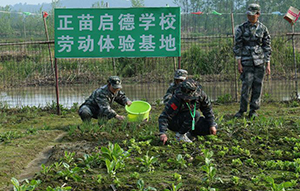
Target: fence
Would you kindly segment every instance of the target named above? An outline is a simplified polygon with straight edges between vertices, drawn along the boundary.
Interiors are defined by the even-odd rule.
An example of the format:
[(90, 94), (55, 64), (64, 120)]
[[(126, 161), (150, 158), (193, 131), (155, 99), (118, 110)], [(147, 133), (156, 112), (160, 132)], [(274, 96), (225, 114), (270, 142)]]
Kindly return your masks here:
[[(245, 15), (234, 14), (233, 21), (230, 14), (216, 15), (190, 15), (182, 15), (181, 25), (181, 59), (166, 57), (158, 58), (121, 58), (77, 59), (58, 59), (58, 75), (60, 104), (66, 107), (71, 107), (76, 103), (81, 104), (84, 100), (93, 90), (106, 83), (108, 76), (117, 75), (123, 79), (124, 91), (133, 100), (142, 99), (151, 102), (160, 102), (166, 90), (173, 79), (173, 73), (180, 63), (181, 68), (187, 69), (190, 76), (200, 81), (204, 90), (213, 101), (238, 101), (241, 86), (232, 50), (233, 42), (233, 26), (241, 23), (246, 19)], [(53, 64), (50, 60), (48, 45), (50, 45), (52, 55), (54, 51), (53, 41), (27, 41), (22, 43), (1, 42), (0, 47), (0, 103), (9, 107), (36, 106), (46, 106), (56, 102), (55, 91), (55, 81)], [(298, 65), (294, 63), (292, 36), (286, 34), (291, 32), (291, 27), (281, 16), (268, 14), (261, 16), (261, 20), (269, 29), (272, 36), (272, 43), (271, 76), (265, 78), (263, 94), (263, 101), (277, 101), (295, 99), (298, 95), (298, 89), (297, 85), (298, 77)], [(293, 35), (296, 51), (295, 63), (299, 63), (300, 59), (298, 55), (300, 48), (298, 35)], [(296, 23), (295, 31), (300, 32)]]

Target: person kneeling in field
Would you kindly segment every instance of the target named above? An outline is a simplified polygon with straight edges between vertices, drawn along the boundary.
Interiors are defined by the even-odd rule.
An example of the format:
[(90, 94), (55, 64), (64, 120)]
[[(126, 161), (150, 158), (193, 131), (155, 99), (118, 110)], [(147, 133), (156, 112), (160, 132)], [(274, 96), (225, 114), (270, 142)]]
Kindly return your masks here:
[[(168, 139), (166, 132), (168, 128), (176, 133), (175, 138), (179, 141), (188, 142), (192, 142), (189, 137), (193, 136), (202, 135), (207, 135), (211, 134), (216, 135), (217, 129), (217, 125), (214, 119), (214, 115), (212, 109), (212, 107), (207, 95), (201, 88), (198, 82), (192, 79), (188, 79), (183, 81), (177, 89), (170, 100), (166, 105), (163, 111), (160, 115), (158, 121), (159, 122), (160, 140), (165, 144)], [(200, 112), (196, 111), (196, 110), (200, 109), (204, 116), (205, 117), (200, 117)]]
[(80, 107), (78, 112), (83, 122), (88, 122), (93, 118), (97, 119), (101, 118), (108, 119), (114, 118), (114, 117), (119, 120), (124, 120), (125, 118), (124, 116), (120, 115), (117, 114), (111, 107), (112, 102), (115, 101), (121, 105), (123, 106), (128, 105), (129, 107), (132, 103), (129, 99), (125, 94), (124, 92), (120, 91), (122, 88), (121, 81), (119, 77), (117, 76), (110, 76), (108, 80), (107, 79), (107, 84), (95, 90), (89, 97)]

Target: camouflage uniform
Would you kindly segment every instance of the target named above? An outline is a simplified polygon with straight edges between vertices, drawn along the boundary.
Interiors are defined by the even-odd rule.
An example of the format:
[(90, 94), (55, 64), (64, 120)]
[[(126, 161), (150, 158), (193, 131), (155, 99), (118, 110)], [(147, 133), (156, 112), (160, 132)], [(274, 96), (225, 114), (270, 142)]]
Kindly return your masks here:
[[(97, 119), (99, 118), (103, 118), (110, 119), (116, 116), (117, 114), (111, 107), (112, 102), (115, 101), (123, 106), (127, 105), (126, 104), (129, 100), (126, 96), (124, 92), (120, 91), (119, 91), (115, 94), (112, 93), (109, 89), (108, 84), (107, 84), (95, 90), (84, 103), (80, 106), (79, 110), (79, 114), (82, 120), (85, 121), (90, 121), (92, 117), (93, 118)], [(112, 87), (116, 89), (120, 89), (122, 88), (120, 79), (116, 76), (111, 76), (108, 81), (108, 83), (112, 85)]]
[(170, 85), (164, 97), (163, 96), (163, 101), (165, 105), (171, 98), (175, 91), (179, 86), (179, 82), (177, 85), (175, 82), (175, 80), (185, 80), (187, 78), (188, 72), (185, 70), (183, 69), (179, 69), (175, 71), (174, 76), (174, 82), (170, 84)]
[[(249, 92), (252, 90), (250, 105), (250, 113), (260, 108), (260, 100), (262, 89), (263, 81), (265, 70), (265, 63), (270, 62), (271, 50), (271, 38), (267, 27), (258, 21), (253, 25), (248, 21), (238, 26), (235, 35), (235, 42), (233, 50), (235, 55), (237, 59), (241, 59), (241, 63), (243, 68), (243, 72), (240, 77), (242, 81), (242, 85), (240, 105), (240, 113), (246, 112), (249, 100)], [(258, 4), (250, 4), (248, 8), (247, 14), (253, 15), (261, 12)]]
[[(160, 134), (166, 134), (167, 129), (184, 134), (189, 131), (194, 135), (206, 135), (210, 134), (209, 128), (213, 126), (217, 126), (214, 120), (214, 116), (211, 104), (206, 93), (202, 90), (200, 85), (196, 81), (189, 79), (180, 84), (180, 86), (174, 93), (171, 99), (166, 105), (164, 110), (160, 115), (158, 120), (159, 124), (159, 128)], [(200, 109), (205, 117), (201, 117), (199, 112), (196, 111), (195, 122), (195, 130), (191, 131), (192, 125), (192, 117), (189, 109), (187, 105), (188, 104), (193, 112), (193, 110), (196, 102), (196, 110), (197, 110)], [(195, 90), (190, 95), (186, 96), (187, 94), (184, 87), (187, 81), (197, 84)], [(190, 100), (189, 103), (184, 100)]]

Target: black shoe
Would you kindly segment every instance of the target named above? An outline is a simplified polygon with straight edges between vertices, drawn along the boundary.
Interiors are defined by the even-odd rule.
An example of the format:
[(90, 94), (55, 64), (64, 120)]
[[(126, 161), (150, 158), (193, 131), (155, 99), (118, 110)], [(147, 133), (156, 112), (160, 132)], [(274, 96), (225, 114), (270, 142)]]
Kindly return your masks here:
[(187, 132), (186, 134), (188, 138), (192, 141), (196, 141), (197, 138), (190, 132)]
[(236, 118), (241, 118), (243, 116), (244, 112), (240, 111), (239, 111), (233, 116)]
[(249, 116), (247, 117), (252, 118), (254, 119), (258, 117), (258, 115), (255, 110), (251, 110), (249, 113)]

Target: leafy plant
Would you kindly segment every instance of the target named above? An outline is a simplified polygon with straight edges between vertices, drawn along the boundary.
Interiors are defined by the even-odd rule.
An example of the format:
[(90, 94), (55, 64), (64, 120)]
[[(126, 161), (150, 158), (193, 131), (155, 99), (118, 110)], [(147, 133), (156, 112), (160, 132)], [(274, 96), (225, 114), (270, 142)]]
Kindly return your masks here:
[(76, 182), (80, 181), (81, 179), (81, 178), (78, 173), (80, 172), (80, 168), (78, 167), (70, 168), (70, 165), (66, 163), (63, 163), (63, 167), (65, 168), (57, 173), (62, 176), (65, 180), (69, 180), (69, 178), (71, 178)]
[(53, 188), (49, 186), (46, 188), (46, 191), (63, 191), (70, 190), (73, 188), (69, 186), (65, 187), (65, 184), (64, 184), (60, 187)]
[(42, 168), (41, 173), (45, 175), (47, 175), (50, 171), (52, 167), (53, 166), (45, 166), (45, 164), (42, 164), (41, 167)]
[(236, 176), (232, 176), (232, 181), (235, 185), (239, 185), (240, 181), (240, 178)]
[(287, 182), (283, 182), (279, 184), (276, 184), (273, 178), (268, 176), (264, 178), (266, 179), (265, 180), (268, 184), (271, 189), (271, 191), (284, 191), (288, 188), (293, 187), (297, 185), (297, 181), (296, 180), (292, 180)]
[(63, 161), (64, 161), (68, 164), (69, 164), (74, 160), (75, 152), (70, 153), (66, 151), (65, 150), (64, 155)]
[(115, 181), (117, 181), (116, 174), (117, 170), (122, 169), (125, 167), (125, 159), (130, 155), (129, 152), (124, 151), (116, 142), (116, 144), (112, 144), (110, 141), (108, 147), (101, 147), (101, 160), (104, 161), (107, 169), (107, 172), (111, 178), (115, 179)]
[(105, 162), (108, 160), (110, 163), (111, 166), (111, 162), (114, 161), (113, 165), (117, 165), (118, 169), (120, 168), (121, 169), (125, 167), (125, 159), (127, 159), (130, 155), (129, 151), (124, 151), (117, 143), (113, 144), (110, 142), (109, 141), (108, 147), (101, 147), (101, 154), (100, 158), (107, 164), (109, 163)]
[(179, 169), (185, 168), (187, 167), (186, 162), (186, 161), (182, 156), (181, 154), (178, 154), (176, 158), (177, 159), (173, 159), (171, 158), (166, 161), (174, 165), (175, 168), (181, 168)]
[(179, 183), (176, 185), (173, 183), (172, 182), (171, 189), (166, 189), (163, 191), (180, 191), (178, 190), (182, 187), (182, 183)]
[(121, 168), (122, 164), (119, 160), (114, 160), (110, 161), (109, 159), (105, 159), (106, 169), (107, 167), (107, 172), (111, 178), (115, 178), (116, 176), (116, 174), (117, 170)]
[(99, 164), (100, 164), (101, 160), (99, 157), (101, 155), (98, 153), (94, 153), (90, 155), (89, 154), (85, 154), (84, 153), (83, 158), (80, 158), (77, 160), (81, 161), (86, 168), (87, 170), (91, 170), (91, 167), (96, 166)]
[(173, 179), (174, 178), (176, 182), (180, 182), (182, 180), (182, 176), (180, 174), (176, 173), (174, 173), (173, 175)]
[(35, 188), (42, 182), (39, 180), (31, 180), (30, 182), (26, 179), (24, 184), (22, 186), (20, 183), (17, 179), (13, 177), (11, 180), (11, 183), (12, 181), (14, 191), (31, 191), (35, 190)]
[(217, 169), (215, 168), (213, 163), (211, 163), (215, 160), (213, 158), (212, 160), (213, 152), (206, 149), (203, 150), (204, 155), (205, 163), (202, 167), (201, 165), (201, 170), (202, 170), (206, 173), (204, 179), (203, 177), (203, 181), (207, 183), (209, 187), (210, 189), (212, 185), (216, 180), (223, 181), (221, 179), (216, 177), (216, 173)]
[(142, 157), (137, 157), (136, 159), (141, 162), (142, 167), (141, 170), (144, 171), (149, 172), (153, 172), (155, 168), (154, 165), (154, 163), (156, 163), (158, 159), (159, 158), (157, 158), (153, 156), (150, 157), (148, 154), (148, 150), (145, 156), (144, 154), (144, 157), (140, 158)]
[(145, 187), (145, 184), (143, 180), (141, 179), (140, 178), (137, 182), (137, 189), (139, 190), (135, 190), (135, 189), (132, 191), (156, 191), (157, 189), (153, 187), (147, 186), (149, 187)]

